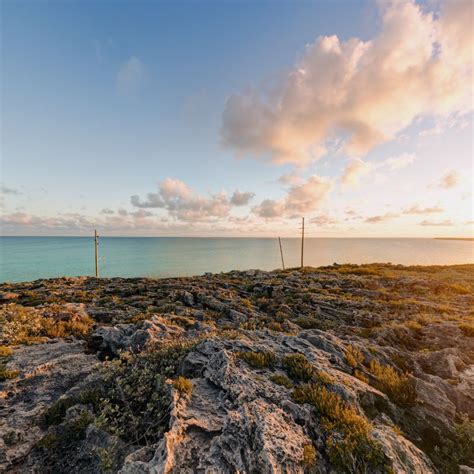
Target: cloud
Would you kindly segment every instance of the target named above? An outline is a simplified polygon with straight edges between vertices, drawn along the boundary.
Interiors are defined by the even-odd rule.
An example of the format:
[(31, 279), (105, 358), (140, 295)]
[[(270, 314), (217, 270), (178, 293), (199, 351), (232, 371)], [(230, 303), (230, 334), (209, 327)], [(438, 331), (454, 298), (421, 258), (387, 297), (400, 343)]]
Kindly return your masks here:
[(452, 226), (454, 225), (451, 220), (436, 221), (424, 220), (419, 223), (420, 226)]
[(255, 193), (249, 192), (239, 192), (237, 189), (233, 194), (230, 200), (230, 203), (235, 206), (244, 206), (248, 204), (255, 196)]
[(420, 207), (419, 205), (415, 204), (408, 208), (405, 208), (402, 212), (403, 214), (414, 215), (419, 215), (437, 213), (442, 212), (445, 210), (439, 206), (425, 207)]
[(101, 213), (102, 214), (111, 215), (115, 213), (115, 211), (108, 208), (105, 208), (100, 211)]
[[(416, 158), (415, 154), (411, 153), (403, 153), (402, 155), (386, 159), (378, 163), (367, 162), (357, 157), (350, 159), (344, 170), (343, 174), (341, 177), (341, 184), (352, 186), (359, 184), (362, 179), (367, 176), (378, 170), (387, 170), (392, 172), (400, 170), (412, 163)], [(382, 173), (378, 176), (384, 176)]]
[(311, 218), (309, 221), (309, 223), (318, 225), (319, 226), (323, 227), (335, 224), (339, 223), (337, 222), (339, 221), (335, 219), (326, 214), (320, 214)]
[(279, 177), (278, 182), (285, 185), (296, 185), (300, 184), (304, 181), (303, 180), (297, 173), (293, 171), (294, 172), (286, 173)]
[(132, 96), (138, 93), (146, 81), (146, 69), (144, 64), (136, 57), (132, 57), (122, 64), (119, 69), (116, 78), (116, 89), (119, 95), (126, 96)]
[(377, 215), (365, 218), (364, 222), (373, 224), (374, 223), (378, 223), (385, 222), (385, 221), (400, 217), (400, 215), (396, 213), (389, 212), (382, 215)]
[(145, 200), (141, 200), (138, 195), (131, 196), (131, 204), (136, 207), (141, 208), (156, 208), (165, 209), (175, 219), (185, 221), (208, 221), (209, 219), (224, 218), (228, 217), (230, 211), (233, 206), (242, 206), (247, 204), (254, 197), (254, 193), (235, 191), (230, 200), (224, 192), (208, 196), (202, 196), (196, 195), (188, 185), (177, 179), (168, 178), (158, 184), (158, 189), (156, 193), (148, 193)]
[(359, 158), (355, 158), (350, 160), (346, 167), (342, 176), (341, 177), (341, 183), (348, 185), (354, 185), (359, 183), (362, 178), (371, 172), (376, 168), (371, 164), (366, 162)]
[(451, 171), (447, 171), (441, 178), (438, 183), (437, 187), (445, 189), (447, 189), (455, 187), (458, 183), (460, 178), (458, 173), (456, 171), (452, 170)]
[(438, 16), (422, 10), (415, 2), (406, 0), (392, 0), (378, 3), (382, 17), (382, 27), (375, 37), (365, 42), (355, 37), (343, 42), (336, 36), (321, 36), (307, 47), (303, 56), (275, 89), (266, 88), (262, 93), (252, 91), (233, 95), (228, 98), (223, 114), (221, 132), (222, 144), (240, 156), (266, 157), (276, 163), (290, 163), (301, 165), (316, 159), (324, 153), (326, 142), (338, 134), (343, 137), (342, 150), (351, 156), (362, 156), (375, 146), (392, 139), (418, 116), (444, 116), (456, 112), (464, 112), (472, 108), (471, 89), (473, 70), (472, 45), (474, 41), (472, 25), (472, 3), (468, 0), (451, 0), (444, 4)]
[(394, 171), (402, 169), (406, 167), (415, 161), (416, 157), (414, 153), (404, 153), (399, 156), (388, 158), (384, 163), (390, 170)]
[(306, 181), (301, 184), (297, 184), (290, 187), (285, 197), (279, 200), (266, 199), (258, 205), (253, 207), (252, 211), (260, 217), (271, 219), (279, 217), (294, 217), (301, 216), (316, 210), (333, 187), (333, 182), (326, 178), (323, 178), (316, 175), (311, 175)]
[(0, 191), (2, 194), (19, 195), (21, 194), (21, 192), (15, 188), (11, 188), (4, 185), (0, 185)]

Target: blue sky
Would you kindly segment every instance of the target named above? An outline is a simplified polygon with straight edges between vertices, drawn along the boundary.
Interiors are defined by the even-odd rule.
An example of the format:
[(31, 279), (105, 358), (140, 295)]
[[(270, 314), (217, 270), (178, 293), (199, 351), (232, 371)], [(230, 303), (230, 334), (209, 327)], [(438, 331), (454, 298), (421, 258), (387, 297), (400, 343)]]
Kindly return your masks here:
[[(357, 149), (345, 147), (347, 137), (359, 135), (359, 115), (347, 106), (342, 113), (337, 102), (331, 102), (320, 117), (321, 97), (337, 97), (341, 68), (338, 61), (318, 62), (330, 41), (317, 43), (317, 37), (337, 38), (341, 45), (355, 37), (366, 59), (357, 66), (359, 71), (381, 68), (379, 56), (364, 49), (368, 41), (383, 46), (387, 12), (372, 1), (255, 2), (59, 1), (7, 1), (2, 2), (1, 90), (3, 213), (2, 232), (15, 235), (82, 235), (97, 226), (112, 235), (256, 235), (293, 234), (301, 214), (314, 221), (314, 235), (331, 236), (370, 235), (469, 235), (472, 231), (472, 107), (472, 88), (467, 96), (461, 84), (455, 92), (456, 100), (442, 96), (443, 83), (434, 81), (428, 99), (393, 122), (388, 120), (369, 138), (360, 134)], [(398, 28), (413, 18), (420, 33), (428, 23), (428, 14), (436, 21), (443, 7), (417, 4), (394, 24)], [(372, 125), (382, 113), (394, 114), (389, 101), (373, 106), (375, 97), (365, 94)], [(309, 107), (304, 102), (304, 96), (288, 79), (306, 68)], [(460, 12), (446, 10), (446, 16), (466, 43)], [(357, 78), (353, 85), (339, 86), (357, 96), (360, 90), (369, 90), (374, 86)], [(472, 65), (463, 60), (459, 66), (465, 81), (472, 77)], [(334, 83), (326, 93), (327, 83), (318, 79), (333, 68)], [(417, 65), (426, 59), (415, 57), (412, 51), (400, 50)], [(324, 151), (314, 153), (313, 131)], [(451, 67), (453, 54), (439, 66)], [(390, 97), (392, 85), (387, 85), (382, 94)], [(247, 195), (232, 199), (236, 190)], [(413, 88), (419, 87), (425, 67)], [(404, 212), (411, 208), (425, 212)], [(311, 67), (317, 72), (309, 78)], [(328, 119), (328, 128), (320, 127)]]

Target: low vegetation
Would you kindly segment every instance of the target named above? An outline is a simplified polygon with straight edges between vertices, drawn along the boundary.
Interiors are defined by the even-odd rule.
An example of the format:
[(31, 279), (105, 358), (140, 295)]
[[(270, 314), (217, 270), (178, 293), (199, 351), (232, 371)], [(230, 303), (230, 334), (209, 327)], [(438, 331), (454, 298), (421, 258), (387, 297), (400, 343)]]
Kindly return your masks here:
[(409, 374), (397, 372), (393, 367), (380, 364), (377, 360), (372, 360), (370, 364), (369, 369), (374, 378), (373, 385), (382, 392), (386, 393), (391, 400), (401, 406), (413, 406), (416, 401), (416, 390), (413, 378)]
[(323, 387), (313, 384), (306, 384), (298, 387), (294, 390), (292, 396), (297, 403), (309, 403), (314, 409), (315, 415), (326, 432), (325, 448), (329, 458), (334, 465), (347, 472), (368, 472), (387, 468), (386, 461), (380, 447), (371, 434), (372, 428), (371, 424), (351, 407), (344, 403), (339, 395)]
[[(238, 369), (258, 381), (275, 384), (273, 392), (311, 407), (313, 428), (303, 428), (314, 443), (303, 446), (302, 466), (312, 473), (319, 463), (328, 463), (335, 472), (382, 472), (387, 470), (387, 462), (373, 434), (373, 427), (358, 404), (347, 402), (346, 394), (369, 389), (349, 377), (355, 377), (387, 395), (398, 416), (392, 419), (403, 428), (403, 435), (424, 450), (440, 472), (456, 473), (460, 463), (474, 467), (473, 421), (458, 411), (444, 431), (429, 430), (429, 419), (416, 414), (429, 408), (421, 400), (423, 385), (415, 382), (420, 370), (442, 378), (449, 391), (455, 394), (464, 382), (460, 373), (473, 362), (474, 270), (473, 265), (412, 267), (383, 264), (367, 265), (336, 265), (255, 274), (242, 272), (169, 280), (133, 279), (129, 280), (61, 279), (0, 286), (2, 290), (19, 293), (15, 303), (0, 307), (0, 381), (7, 381), (19, 375), (8, 362), (14, 357), (18, 346), (40, 343), (56, 337), (88, 339), (93, 325), (133, 324), (142, 329), (148, 320), (159, 318), (178, 332), (197, 331), (198, 325), (207, 328), (204, 337), (220, 339), (234, 352)], [(146, 446), (156, 443), (168, 427), (171, 396), (174, 389), (180, 398), (192, 400), (199, 386), (183, 376), (182, 361), (192, 345), (179, 343), (135, 354), (124, 353), (118, 358), (104, 363), (100, 372), (101, 384), (73, 398), (62, 398), (45, 413), (41, 421), (42, 427), (50, 431), (41, 442), (44, 449), (68, 452), (62, 438), (72, 440), (83, 435), (87, 422), (117, 437), (127, 446)], [(311, 352), (286, 342), (299, 333), (319, 338), (320, 330), (339, 341), (328, 362), (328, 371), (320, 371), (323, 366)], [(267, 351), (263, 344), (250, 345), (255, 336), (252, 331), (259, 331), (282, 343), (281, 349), (272, 344)], [(103, 467), (113, 466), (116, 447), (106, 447), (101, 454)], [(87, 407), (82, 417), (70, 424), (67, 410), (78, 404)], [(454, 375), (442, 370), (444, 354), (455, 354)], [(366, 410), (370, 418), (384, 412), (383, 405)], [(55, 432), (63, 425), (68, 425), (64, 433)], [(86, 304), (86, 312), (76, 304)]]
[(275, 354), (269, 351), (242, 352), (242, 351), (236, 354), (238, 358), (242, 359), (244, 361), (249, 365), (254, 368), (260, 369), (263, 368), (273, 367), (277, 360)]
[(72, 336), (79, 337), (85, 337), (92, 327), (93, 321), (90, 317), (85, 314), (78, 312), (74, 309), (59, 305), (50, 305), (42, 307), (27, 307), (15, 304), (11, 304), (0, 307), (0, 341), (9, 345), (28, 344), (43, 342), (49, 338), (64, 337)]

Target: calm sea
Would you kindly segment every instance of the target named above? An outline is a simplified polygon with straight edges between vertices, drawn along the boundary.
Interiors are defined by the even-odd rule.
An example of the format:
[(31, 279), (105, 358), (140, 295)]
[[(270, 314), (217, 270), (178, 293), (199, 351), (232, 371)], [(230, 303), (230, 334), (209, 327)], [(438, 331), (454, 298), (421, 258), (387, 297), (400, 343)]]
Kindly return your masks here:
[[(211, 272), (252, 269), (271, 270), (282, 266), (277, 239), (255, 238), (178, 238), (102, 237), (99, 246), (101, 276), (110, 277), (114, 276), (129, 277), (145, 276), (160, 277), (195, 275)], [(335, 238), (307, 238), (305, 242), (305, 264), (315, 266), (337, 263), (357, 263), (388, 262), (404, 264), (457, 264), (474, 262), (474, 241), (466, 241), (423, 239)], [(25, 281), (48, 277), (94, 275), (94, 240), (88, 237), (0, 237), (0, 281)], [(300, 239), (282, 239), (282, 243), (286, 267), (298, 266), (300, 261)]]

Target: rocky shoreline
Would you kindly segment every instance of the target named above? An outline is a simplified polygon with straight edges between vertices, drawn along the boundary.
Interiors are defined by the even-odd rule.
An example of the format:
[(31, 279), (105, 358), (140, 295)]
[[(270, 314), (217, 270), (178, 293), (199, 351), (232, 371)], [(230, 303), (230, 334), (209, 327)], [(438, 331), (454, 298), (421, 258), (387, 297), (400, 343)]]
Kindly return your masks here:
[(237, 272), (171, 279), (126, 279), (64, 278), (0, 285), (0, 471), (12, 472), (233, 473), (374, 472), (441, 473), (474, 472), (474, 265), (435, 267), (411, 267), (377, 264), (369, 265), (340, 265), (269, 272), (257, 271)]

